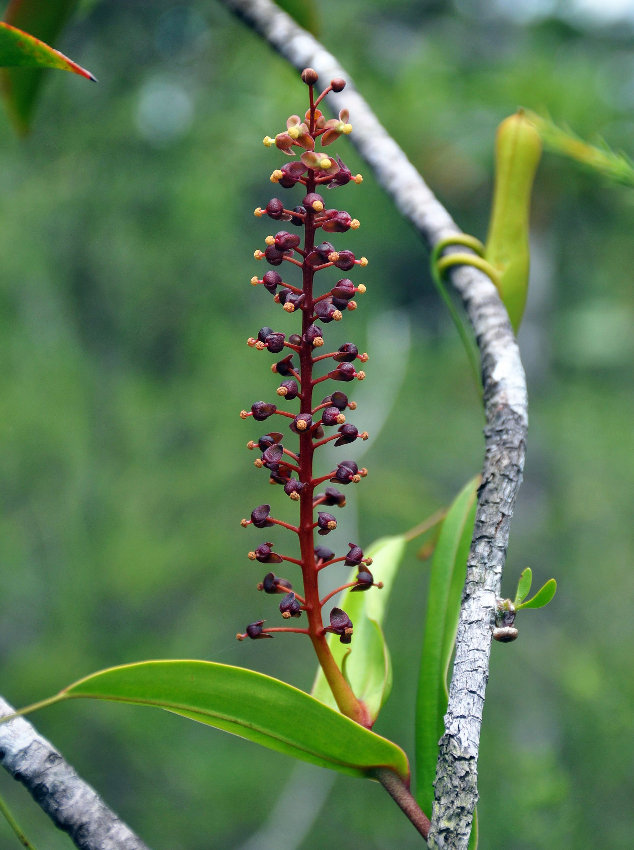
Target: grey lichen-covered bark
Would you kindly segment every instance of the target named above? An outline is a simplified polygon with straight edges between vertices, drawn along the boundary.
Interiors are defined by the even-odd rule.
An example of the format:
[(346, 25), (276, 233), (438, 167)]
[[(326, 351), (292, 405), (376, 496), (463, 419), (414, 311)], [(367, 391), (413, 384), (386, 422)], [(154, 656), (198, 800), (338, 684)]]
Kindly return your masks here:
[[(495, 288), (487, 276), (473, 267), (461, 266), (449, 270), (450, 281), (459, 294), (473, 328), (480, 353), (485, 407), (485, 456), (475, 526), (469, 559), (456, 644), (456, 653), (435, 784), (435, 801), (428, 845), (440, 848), (467, 848), (477, 794), (477, 762), (496, 598), (500, 593), (500, 584), (508, 543), (510, 521), (523, 470), (527, 421), (527, 398), (525, 376), (509, 320)], [(394, 140), (386, 132), (336, 59), (269, 0), (222, 0), (223, 4), (239, 16), (298, 70), (313, 66), (324, 85), (337, 76), (345, 78), (348, 84), (342, 94), (327, 96), (332, 109), (349, 108), (354, 130), (350, 137), (404, 217), (410, 220), (428, 247), (461, 232)]]
[[(0, 764), (18, 781), (26, 787), (36, 802), (58, 827), (69, 835), (76, 846), (82, 850), (150, 850), (106, 805), (94, 789), (84, 781), (53, 746), (24, 718), (19, 717), (0, 725)], [(0, 696), (0, 719), (15, 713), (13, 707)]]

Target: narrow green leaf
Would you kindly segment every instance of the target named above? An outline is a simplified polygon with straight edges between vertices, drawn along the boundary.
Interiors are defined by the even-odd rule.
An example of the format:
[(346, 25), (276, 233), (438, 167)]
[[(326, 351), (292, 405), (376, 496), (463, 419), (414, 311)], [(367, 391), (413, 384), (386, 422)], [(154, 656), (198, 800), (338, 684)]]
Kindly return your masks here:
[(520, 576), (513, 605), (516, 607), (522, 603), (530, 591), (532, 583), (532, 571), (530, 567), (526, 567), (522, 572)]
[[(354, 635), (350, 647), (341, 644), (336, 635), (330, 635), (328, 639), (331, 651), (350, 684), (357, 698), (364, 702), (374, 721), (391, 690), (392, 679), (390, 658), (381, 627), (391, 591), (405, 552), (406, 540), (403, 535), (378, 539), (365, 551), (365, 555), (373, 558), (371, 570), (377, 581), (383, 582), (383, 588), (360, 592), (347, 589), (337, 604), (346, 611), (354, 625)], [(319, 667), (312, 691), (313, 696), (336, 710), (336, 704), (321, 668)]]
[(407, 781), (409, 769), (406, 755), (396, 744), (368, 730), (305, 693), (281, 681), (247, 669), (204, 661), (188, 660), (158, 660), (125, 665), (100, 671), (69, 686), (43, 705), (74, 698), (89, 698), (159, 707), (199, 722), (213, 726), (301, 760), (350, 775), (370, 776), (376, 767), (387, 767)]
[[(6, 25), (23, 31), (23, 36), (30, 40), (28, 50), (22, 49), (22, 62), (0, 62), (1, 65), (13, 65), (0, 71), (3, 96), (12, 119), (20, 132), (25, 133), (28, 129), (35, 105), (45, 74), (43, 67), (59, 68), (72, 71), (90, 79), (95, 79), (90, 73), (49, 46), (57, 41), (62, 30), (78, 4), (78, 0), (12, 0), (5, 13), (3, 29), (7, 29)], [(10, 38), (5, 33), (3, 38)]]
[(556, 580), (552, 578), (550, 578), (531, 599), (515, 607), (519, 610), (522, 609), (537, 609), (543, 607), (549, 603), (555, 595), (557, 587)]
[(416, 712), (416, 798), (423, 811), (431, 811), (433, 799), (433, 788), (439, 741), (443, 731), (443, 719), (447, 706), (447, 673), (455, 640), (467, 559), (471, 542), (477, 502), (477, 488), (480, 481), (478, 477), (470, 481), (457, 496), (444, 519), (432, 561), (418, 688)]

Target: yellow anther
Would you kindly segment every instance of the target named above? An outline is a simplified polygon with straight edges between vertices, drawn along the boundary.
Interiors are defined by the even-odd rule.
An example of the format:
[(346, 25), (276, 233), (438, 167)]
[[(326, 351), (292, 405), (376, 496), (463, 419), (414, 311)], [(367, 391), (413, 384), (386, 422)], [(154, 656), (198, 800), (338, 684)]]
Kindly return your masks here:
[(348, 301), (347, 309), (351, 311), (357, 309), (357, 302), (353, 300)]
[(339, 253), (335, 251), (332, 251), (328, 256), (328, 260), (333, 263), (335, 263), (339, 258)]
[(364, 284), (360, 284), (356, 287), (356, 291), (360, 293), (360, 294), (364, 294), (367, 290), (366, 286)]
[(282, 171), (278, 169), (277, 169), (271, 174), (270, 178), (270, 182), (275, 183), (279, 182), (283, 177), (284, 176)]
[(300, 495), (296, 492), (292, 492), (290, 495), (290, 499), (294, 501), (299, 501), (300, 499)]
[(275, 144), (275, 140), (274, 139), (267, 135), (268, 136), (265, 136), (263, 140), (263, 144), (268, 147), (270, 147), (274, 145)]
[(267, 243), (267, 246), (271, 246), (275, 244), (275, 238), (273, 235), (269, 235), (264, 239), (266, 245)]
[(364, 267), (368, 265), (368, 259), (365, 257), (361, 257), (359, 261), (360, 266)]
[(358, 371), (356, 375), (357, 379), (360, 381), (364, 380), (366, 376), (366, 373), (363, 371)]
[(250, 281), (251, 285), (255, 286), (259, 284), (260, 282), (259, 278), (257, 276), (253, 276)]
[(249, 347), (253, 347), (255, 346), (257, 341), (255, 338), (251, 337), (250, 336), (247, 340), (247, 344)]
[(300, 133), (298, 127), (294, 126), (287, 130), (288, 135), (293, 139), (297, 139), (299, 137)]
[(319, 347), (323, 346), (325, 340), (321, 337), (316, 337), (313, 342), (313, 346), (315, 347)]
[(256, 207), (254, 211), (254, 216), (259, 217), (260, 217), (264, 214), (263, 210), (259, 207)]
[(284, 311), (288, 313), (292, 313), (296, 310), (293, 304), (289, 302), (286, 302), (283, 306)]
[(351, 123), (347, 123), (343, 125), (343, 127), (342, 132), (347, 135), (351, 133), (353, 129)]
[(348, 404), (348, 408), (351, 410), (355, 410), (357, 407), (357, 403), (353, 401), (349, 401)]
[(263, 461), (260, 459), (256, 459), (253, 463), (256, 468), (262, 468), (263, 466)]
[(241, 412), (240, 410), (240, 418), (242, 419), (246, 419), (249, 415), (249, 414), (246, 410), (242, 410)]
[(264, 252), (258, 249), (254, 250), (254, 255), (253, 255), (255, 259), (260, 260), (264, 258), (265, 256)]
[(251, 560), (256, 560), (256, 555), (255, 551), (249, 551), (248, 554), (248, 558)]
[(365, 363), (366, 362), (369, 360), (369, 355), (365, 352), (358, 356), (358, 358), (360, 361)]
[(247, 527), (250, 523), (250, 521), (245, 518), (243, 518), (240, 523), (242, 527)]
[(332, 315), (332, 319), (336, 321), (340, 321), (342, 319), (343, 315), (340, 310), (336, 310)]
[(370, 437), (369, 436), (368, 432), (364, 431), (359, 436), (361, 439), (365, 441), (366, 440)]
[(363, 176), (359, 173), (352, 178), (355, 184), (359, 184), (363, 182)]
[(288, 391), (286, 387), (278, 387), (276, 391), (276, 392), (279, 396), (283, 396), (283, 397), (287, 395)]
[[(330, 168), (331, 166), (331, 161), (329, 157), (323, 157), (319, 162), (319, 168), (326, 170)], [(316, 205), (313, 205), (313, 209), (314, 207)], [(322, 208), (323, 210), (323, 206), (322, 204)]]
[(341, 425), (345, 423), (346, 419), (344, 414), (340, 413), (336, 418), (336, 420), (337, 424)]
[(255, 344), (256, 349), (261, 351), (265, 349), (266, 347), (266, 343), (260, 340), (258, 340)]
[[(312, 205), (311, 204), (312, 208), (315, 212), (322, 212), (324, 208), (324, 204), (320, 201), (314, 201)], [(330, 165), (330, 160), (329, 163)]]
[(359, 220), (355, 219), (352, 219), (350, 223), (350, 228), (355, 230), (359, 228), (360, 224)]

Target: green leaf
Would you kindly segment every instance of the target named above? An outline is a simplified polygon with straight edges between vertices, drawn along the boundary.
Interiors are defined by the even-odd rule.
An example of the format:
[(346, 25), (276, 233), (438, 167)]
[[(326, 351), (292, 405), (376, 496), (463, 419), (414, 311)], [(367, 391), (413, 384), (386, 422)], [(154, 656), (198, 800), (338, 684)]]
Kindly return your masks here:
[[(44, 68), (56, 68), (68, 70), (94, 80), (93, 75), (48, 45), (57, 40), (64, 26), (77, 6), (77, 0), (14, 0), (9, 5), (4, 17), (5, 23), (1, 25), (4, 54), (0, 51), (0, 65), (13, 66), (1, 69), (0, 73), (3, 94), (10, 114), (19, 131), (24, 133), (28, 130), (38, 94), (44, 79)], [(15, 29), (24, 31), (16, 35)]]
[(531, 599), (516, 606), (517, 610), (524, 609), (537, 609), (543, 607), (549, 603), (555, 595), (557, 587), (557, 584), (554, 578), (550, 578)]
[(350, 775), (371, 776), (376, 767), (388, 767), (407, 782), (409, 769), (406, 755), (396, 744), (375, 734), (305, 693), (281, 681), (247, 669), (204, 661), (188, 660), (158, 660), (125, 665), (100, 671), (68, 686), (52, 699), (30, 707), (24, 711), (73, 698), (89, 698), (159, 707), (199, 722), (213, 726), (301, 760)]
[(513, 605), (516, 607), (521, 604), (530, 591), (532, 580), (532, 571), (530, 567), (526, 567), (522, 572), (520, 576)]
[(474, 525), (479, 476), (467, 484), (452, 503), (443, 522), (432, 561), (418, 688), (416, 712), (416, 798), (423, 811), (431, 812), (433, 799), (433, 788), (439, 740), (443, 732), (443, 719), (447, 706), (447, 673), (455, 640), (466, 567)]
[[(392, 679), (390, 658), (381, 627), (389, 597), (405, 551), (406, 541), (405, 536), (394, 536), (377, 540), (365, 551), (365, 555), (373, 559), (371, 570), (377, 581), (383, 582), (383, 588), (360, 592), (347, 589), (337, 604), (346, 611), (354, 625), (354, 635), (350, 647), (341, 644), (336, 635), (329, 635), (328, 640), (332, 654), (343, 671), (357, 698), (364, 702), (373, 721), (377, 717), (391, 690)], [(319, 667), (312, 691), (313, 696), (333, 708), (337, 708), (336, 704), (321, 668)]]

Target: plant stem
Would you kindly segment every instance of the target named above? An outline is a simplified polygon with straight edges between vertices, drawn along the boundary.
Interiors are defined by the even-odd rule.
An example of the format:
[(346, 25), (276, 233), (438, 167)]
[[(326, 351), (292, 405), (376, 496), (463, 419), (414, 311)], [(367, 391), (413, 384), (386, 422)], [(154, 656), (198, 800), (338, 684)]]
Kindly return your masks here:
[(5, 818), (7, 822), (17, 837), (22, 846), (28, 848), (31, 850), (36, 850), (35, 846), (29, 841), (16, 821), (2, 796), (0, 796), (0, 812)]
[(420, 808), (412, 795), (404, 783), (392, 770), (385, 768), (378, 768), (373, 772), (377, 779), (383, 786), (426, 841), (428, 836), (430, 827), (430, 820)]

